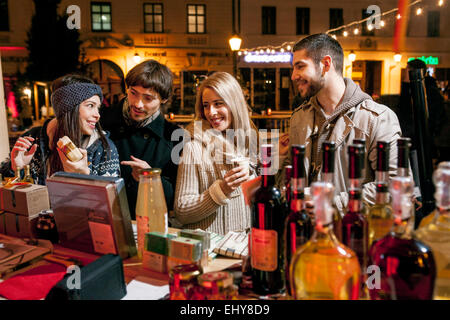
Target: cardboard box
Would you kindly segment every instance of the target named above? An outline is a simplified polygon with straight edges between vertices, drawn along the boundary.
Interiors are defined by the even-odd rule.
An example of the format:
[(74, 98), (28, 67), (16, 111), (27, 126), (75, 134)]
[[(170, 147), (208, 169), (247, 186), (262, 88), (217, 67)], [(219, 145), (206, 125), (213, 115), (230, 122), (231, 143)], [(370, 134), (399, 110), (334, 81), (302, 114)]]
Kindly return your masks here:
[(150, 232), (145, 234), (145, 244), (144, 249), (158, 254), (167, 256), (169, 252), (169, 245), (170, 239), (176, 238), (176, 236), (172, 234), (165, 234), (158, 232)]
[(15, 186), (11, 188), (0, 187), (1, 207), (2, 210), (23, 215), (33, 215), (50, 208), (49, 196), (47, 187), (45, 186), (33, 184), (27, 184)]
[(39, 215), (39, 214), (32, 215), (28, 216), (21, 215), (16, 213), (9, 212), (5, 212), (4, 217), (5, 223), (6, 235), (15, 237), (20, 238), (33, 238), (33, 239), (37, 238), (36, 231), (36, 227)]
[(62, 246), (85, 252), (99, 254), (118, 254), (124, 259), (137, 254), (135, 241), (132, 228), (124, 180), (118, 177), (104, 177), (62, 172), (57, 172), (51, 177), (47, 179), (47, 183), (51, 205), (54, 215), (60, 243)]
[(181, 237), (177, 237), (169, 240), (169, 256), (175, 258), (183, 260), (196, 261), (200, 260), (202, 256), (202, 242), (199, 240), (189, 238)]
[(143, 255), (142, 262), (142, 266), (143, 268), (162, 273), (167, 273), (167, 256), (163, 255), (153, 252), (144, 250)]

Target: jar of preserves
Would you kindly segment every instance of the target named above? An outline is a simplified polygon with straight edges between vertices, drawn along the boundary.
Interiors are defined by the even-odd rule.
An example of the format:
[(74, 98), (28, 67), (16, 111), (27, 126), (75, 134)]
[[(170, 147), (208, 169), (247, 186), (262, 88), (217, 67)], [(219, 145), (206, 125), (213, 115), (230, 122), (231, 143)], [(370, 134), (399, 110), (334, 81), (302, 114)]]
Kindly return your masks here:
[(169, 272), (169, 280), (170, 300), (192, 300), (193, 298), (194, 290), (197, 284), (197, 278), (201, 273), (200, 268), (195, 264), (189, 264), (185, 265), (179, 265), (172, 268)]
[(199, 286), (197, 290), (197, 294), (202, 293), (204, 300), (230, 300), (237, 299), (238, 293), (238, 287), (233, 284), (233, 276), (229, 272), (223, 271), (219, 271), (217, 272), (211, 272), (202, 274), (198, 278), (198, 282)]

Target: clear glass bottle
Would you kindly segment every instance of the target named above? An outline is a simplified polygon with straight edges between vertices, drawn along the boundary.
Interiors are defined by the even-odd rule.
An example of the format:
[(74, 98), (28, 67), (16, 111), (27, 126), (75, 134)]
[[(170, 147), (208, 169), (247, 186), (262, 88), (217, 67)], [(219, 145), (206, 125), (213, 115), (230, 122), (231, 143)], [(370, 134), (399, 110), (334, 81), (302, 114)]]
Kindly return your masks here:
[(254, 292), (261, 295), (276, 294), (283, 293), (285, 289), (284, 260), (283, 239), (284, 220), (285, 215), (281, 201), (281, 193), (274, 185), (274, 171), (272, 167), (272, 145), (262, 145), (261, 148), (262, 153), (261, 160), (262, 165), (261, 186), (255, 193), (252, 211), (252, 226), (250, 234), (250, 244), (253, 288)]
[(436, 201), (436, 208), (432, 215), (433, 219), (430, 223), (416, 230), (415, 233), (416, 238), (423, 242), (427, 245), (431, 247), (436, 261), (437, 275), (435, 286), (434, 295), (434, 299), (443, 299), (450, 300), (450, 162), (441, 162), (433, 175), (433, 179), (436, 189), (434, 197)]
[(136, 218), (138, 242), (138, 255), (142, 257), (145, 239), (145, 234), (149, 232), (155, 232), (168, 233), (168, 214), (160, 175), (162, 170), (158, 168), (149, 168), (147, 169), (141, 169), (136, 207)]
[[(322, 172), (321, 181), (328, 182), (334, 184), (333, 180), (334, 178), (335, 149), (335, 142), (329, 141), (325, 141), (322, 145)], [(341, 215), (334, 202), (334, 195), (331, 195), (330, 201), (331, 201), (334, 210), (333, 213), (333, 229), (336, 236), (341, 243), (342, 241), (342, 219)]]
[(330, 201), (330, 197), (334, 192), (334, 188), (331, 183), (323, 182), (314, 182), (311, 188), (313, 199), (315, 204), (314, 208), (315, 220), (315, 229), (311, 239), (297, 250), (293, 258), (290, 266), (290, 270), (293, 288), (292, 293), (294, 299), (326, 299), (341, 300), (358, 299), (361, 273), (357, 256), (352, 250), (338, 241), (333, 231), (332, 217), (333, 209)]
[(23, 177), (22, 182), (26, 182), (29, 183), (34, 184), (34, 180), (31, 175), (30, 170), (30, 165), (26, 165), (24, 169), (24, 179)]
[(382, 238), (374, 242), (370, 249), (370, 263), (379, 268), (379, 283), (372, 284), (368, 283), (369, 292), (371, 300), (432, 300), (436, 273), (434, 256), (430, 248), (422, 242), (414, 238), (412, 233), (414, 226), (414, 206), (411, 198), (414, 186), (412, 177), (397, 176), (391, 179), (390, 186), (390, 191), (392, 198), (392, 206), (395, 220), (391, 232)]
[(306, 182), (306, 173), (304, 165), (305, 149), (305, 145), (292, 145), (291, 149), (292, 159), (292, 177), (291, 182), (292, 194), (290, 204), (290, 211), (285, 221), (284, 230), (285, 263), (286, 285), (286, 290), (288, 294), (291, 294), (291, 289), (289, 272), (289, 268), (292, 257), (300, 246), (304, 244), (312, 237), (313, 227), (311, 219), (306, 209), (304, 190)]

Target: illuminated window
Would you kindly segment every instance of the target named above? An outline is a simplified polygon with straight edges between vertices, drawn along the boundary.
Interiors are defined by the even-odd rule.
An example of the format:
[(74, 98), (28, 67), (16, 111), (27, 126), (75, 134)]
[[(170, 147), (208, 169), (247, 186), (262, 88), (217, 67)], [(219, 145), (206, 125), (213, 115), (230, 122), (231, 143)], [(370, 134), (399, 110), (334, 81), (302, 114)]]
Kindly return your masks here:
[(163, 33), (163, 4), (158, 4), (144, 3), (144, 31), (148, 33)]
[(206, 33), (206, 5), (193, 5), (189, 4), (188, 6), (187, 4), (187, 32), (190, 33)]
[(92, 31), (112, 31), (111, 4), (107, 2), (91, 2), (91, 15), (92, 27)]

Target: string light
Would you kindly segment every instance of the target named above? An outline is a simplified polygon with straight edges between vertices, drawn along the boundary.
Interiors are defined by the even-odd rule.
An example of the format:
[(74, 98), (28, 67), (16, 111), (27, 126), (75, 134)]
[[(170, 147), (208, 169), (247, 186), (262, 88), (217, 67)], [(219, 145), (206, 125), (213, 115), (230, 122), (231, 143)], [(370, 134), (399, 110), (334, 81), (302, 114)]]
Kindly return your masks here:
[[(349, 37), (349, 30), (353, 29), (353, 35), (360, 35), (359, 28), (364, 28), (363, 24), (371, 19), (383, 18), (384, 17), (391, 14), (395, 14), (395, 19), (401, 19), (402, 17), (398, 12), (400, 8), (394, 8), (385, 12), (379, 13), (358, 21), (354, 21), (348, 24), (340, 26), (336, 28), (325, 31), (324, 33), (328, 34), (335, 39), (337, 39), (337, 37), (334, 33), (341, 30), (344, 37)], [(285, 42), (279, 46), (261, 46), (253, 48), (240, 49), (246, 54), (252, 53), (257, 54), (271, 53), (282, 52), (290, 52), (295, 41), (288, 41), (290, 42)], [(423, 0), (410, 0), (412, 1), (407, 7), (413, 7), (425, 1)], [(379, 26), (376, 27), (377, 29), (382, 28), (386, 26), (385, 20), (380, 19)], [(423, 12), (423, 7), (421, 8), (416, 8), (416, 14), (420, 16)], [(367, 24), (367, 30), (371, 31), (375, 29), (375, 26), (372, 24)], [(438, 0), (438, 6), (444, 6), (444, 0)]]
[(398, 13), (396, 17), (398, 21), (400, 18), (401, 20), (401, 15), (399, 14)]

